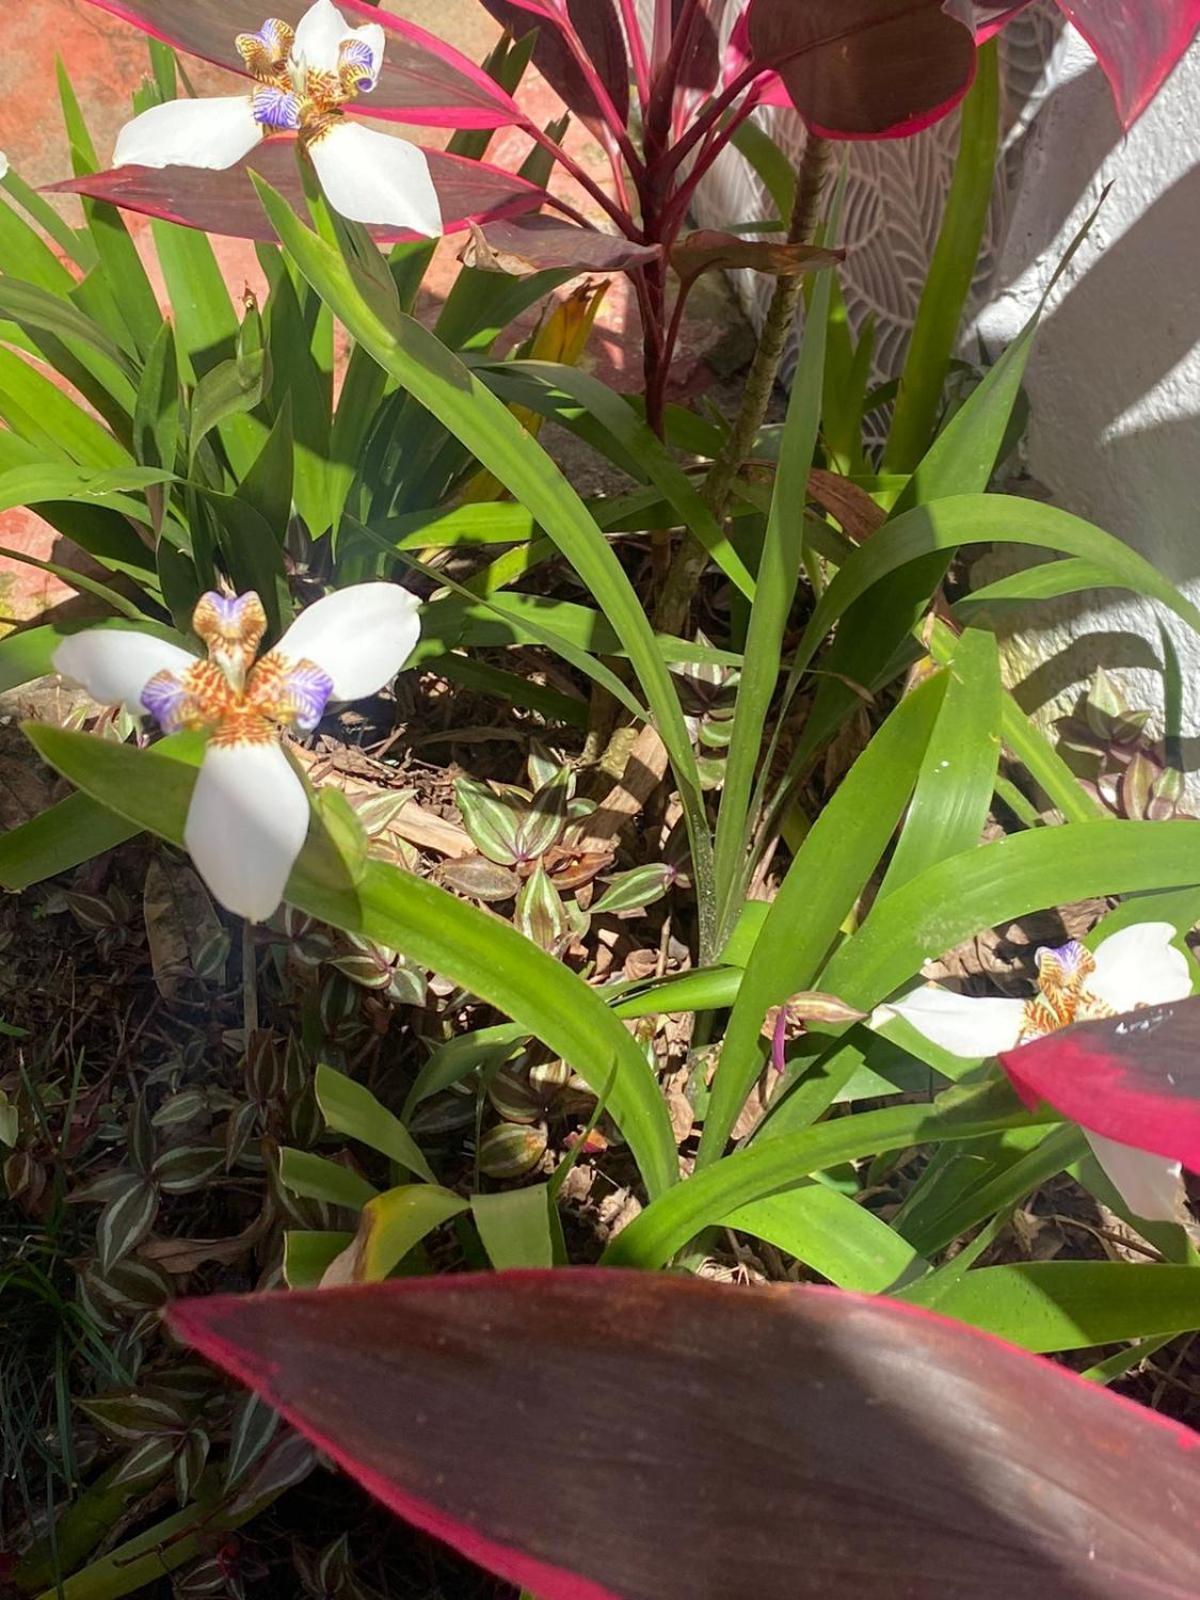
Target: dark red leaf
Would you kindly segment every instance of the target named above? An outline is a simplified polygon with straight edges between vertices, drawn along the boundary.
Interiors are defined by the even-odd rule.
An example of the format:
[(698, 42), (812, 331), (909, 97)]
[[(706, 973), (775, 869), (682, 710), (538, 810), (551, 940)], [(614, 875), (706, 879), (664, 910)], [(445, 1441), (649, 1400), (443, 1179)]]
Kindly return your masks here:
[(1034, 0), (1017, 0), (1017, 3), (996, 3), (975, 3), (972, 8), (974, 14), (972, 20), (977, 43), (985, 43), (1031, 4)]
[[(360, 0), (337, 0), (341, 9), (356, 26), (366, 21), (381, 23), (387, 35), (384, 65), (375, 89), (355, 107), (374, 116), (424, 125), (483, 128), (523, 122), (522, 113), (498, 84), (465, 56), (415, 24)], [(293, 25), (308, 7), (309, 0), (91, 0), (92, 4), (189, 53), (241, 73), (246, 69), (233, 41), (237, 33), (257, 29), (268, 13)]]
[(581, 1269), (400, 1280), (354, 1289), (177, 1301), (168, 1314), (174, 1331), (255, 1389), (391, 1509), (545, 1600), (789, 1600), (882, 1594), (962, 1600), (1162, 1600), (1200, 1594), (1200, 1456), (1195, 1435), (1056, 1366), (967, 1327), (895, 1302), (805, 1286), (742, 1290), (687, 1277)]
[[(604, 90), (616, 114), (616, 124), (624, 130), (629, 116), (629, 67), (624, 35), (613, 0), (567, 0), (567, 20), (542, 0), (480, 0), (486, 10), (518, 39), (536, 29), (538, 35), (532, 60), (566, 106), (591, 126), (614, 124), (598, 93), (591, 74)], [(586, 72), (567, 42), (566, 25), (572, 28), (592, 69)]]
[(1000, 1055), (999, 1059), (1025, 1103), (1031, 1107), (1045, 1101), (1068, 1118), (1093, 1132), (1181, 1163), (1191, 1171), (1200, 1172), (1200, 996), (1173, 1004), (1151, 1007), (1104, 1020), (1080, 1023)]
[[(275, 237), (247, 174), (257, 172), (282, 193), (303, 216), (305, 209), (293, 140), (284, 138), (267, 140), (235, 167), (221, 171), (176, 167), (154, 169), (132, 166), (112, 169), (49, 186), (52, 191), (81, 193), (126, 209), (181, 223), (214, 234), (269, 241)], [(448, 233), (459, 230), (470, 221), (485, 221), (533, 210), (549, 199), (545, 191), (496, 167), (432, 149), (426, 153)], [(381, 243), (417, 237), (403, 230), (376, 228), (370, 230)]]
[(660, 247), (639, 245), (619, 235), (605, 233), (553, 217), (535, 215), (490, 222), (472, 232), (472, 238), (459, 257), (469, 266), (519, 275), (545, 269), (569, 268), (581, 272), (606, 272), (631, 270), (657, 257)]
[[(720, 79), (721, 59), (718, 39), (720, 7), (719, 0), (700, 0), (693, 10), (688, 39), (681, 55), (677, 76), (677, 83), (684, 88), (709, 91), (716, 87)], [(677, 29), (684, 0), (673, 0), (673, 22)]]
[[(842, 0), (834, 7), (825, 0), (752, 0), (747, 15), (747, 35), (754, 61), (777, 72), (789, 98), (813, 131), (838, 139), (908, 136), (947, 114), (969, 89), (976, 64), (973, 30), (960, 14), (951, 15), (940, 0)], [(965, 0), (951, 0), (957, 8)]]
[(1127, 129), (1143, 111), (1200, 29), (1200, 0), (1056, 0), (1060, 8), (1088, 42), (1110, 84), (1121, 123)]

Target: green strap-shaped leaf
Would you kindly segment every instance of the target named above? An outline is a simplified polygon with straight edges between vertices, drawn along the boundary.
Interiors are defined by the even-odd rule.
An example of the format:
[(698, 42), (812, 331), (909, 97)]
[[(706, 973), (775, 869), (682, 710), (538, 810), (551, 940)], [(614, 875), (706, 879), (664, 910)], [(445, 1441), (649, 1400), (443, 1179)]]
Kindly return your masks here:
[(369, 1089), (322, 1063), (317, 1069), (315, 1077), (316, 1098), (327, 1127), (356, 1139), (387, 1156), (398, 1165), (428, 1182), (436, 1181), (427, 1161), (400, 1119), (382, 1105)]
[(479, 1194), (472, 1197), (471, 1206), (476, 1226), (493, 1267), (497, 1269), (551, 1267), (554, 1263), (554, 1246), (550, 1214), (551, 1199), (546, 1184), (537, 1184), (530, 1187), (489, 1194)]
[(899, 1296), (915, 1305), (925, 1305), (927, 1295), (934, 1295), (937, 1311), (988, 1331), (1034, 1352), (1077, 1349), (1154, 1335), (1184, 1333), (1200, 1328), (1200, 1270), (1193, 1266), (1107, 1262), (1072, 1261), (1027, 1263), (974, 1269), (945, 1292), (918, 1283)]
[(937, 861), (978, 844), (990, 809), (998, 767), (1001, 739), (1002, 688), (997, 645), (993, 634), (970, 628), (961, 637), (948, 672), (948, 684), (943, 704), (923, 759), (909, 811), (879, 893), (879, 899)]
[(938, 675), (904, 699), (879, 730), (822, 813), (794, 859), (755, 943), (729, 1024), (712, 1088), (698, 1160), (711, 1161), (719, 1156), (760, 1067), (759, 1034), (767, 1009), (812, 986), (838, 931), (873, 872), (907, 802), (946, 687), (945, 675)]
[(885, 1150), (984, 1136), (1008, 1127), (1019, 1127), (1052, 1120), (1052, 1112), (1025, 1114), (1012, 1109), (1016, 1100), (1004, 1084), (992, 1083), (970, 1096), (952, 1090), (953, 1102), (944, 1109), (939, 1103), (888, 1108), (837, 1119), (766, 1143), (755, 1144), (711, 1164), (654, 1201), (617, 1236), (601, 1257), (601, 1265), (654, 1269), (662, 1266), (704, 1227), (722, 1222), (742, 1207), (796, 1187), (812, 1173)]
[(746, 830), (752, 784), (762, 760), (764, 724), (778, 684), (783, 640), (798, 580), (803, 550), (808, 481), (820, 421), (828, 313), (833, 274), (823, 272), (815, 283), (789, 404), (748, 629), (743, 669), (739, 684), (716, 833), (715, 870), (720, 935), (730, 932), (737, 908), (734, 893), (748, 849)]

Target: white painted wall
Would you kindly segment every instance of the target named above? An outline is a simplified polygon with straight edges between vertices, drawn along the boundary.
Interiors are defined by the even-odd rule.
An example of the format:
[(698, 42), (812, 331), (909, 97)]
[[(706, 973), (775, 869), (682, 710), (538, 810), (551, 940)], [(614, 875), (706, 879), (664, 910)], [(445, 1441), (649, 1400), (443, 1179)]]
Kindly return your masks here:
[[(1011, 339), (1036, 305), (1059, 259), (1110, 179), (1114, 185), (1089, 238), (1054, 292), (1031, 359), (1027, 383), (1032, 406), (1027, 465), (1056, 501), (1136, 546), (1194, 599), (1200, 597), (1200, 64), (1200, 45), (1194, 47), (1129, 135), (1120, 135), (1105, 82), (1082, 41), (1068, 32), (1051, 67), (1052, 87), (1023, 149), (1023, 167), (989, 303), (979, 317), (980, 329), (995, 348)], [(1010, 645), (1010, 665), (1030, 710), (1087, 676), (1098, 662), (1122, 664), (1129, 693), (1140, 704), (1161, 705), (1159, 609), (1110, 591), (1087, 602), (1063, 602)], [(1200, 639), (1172, 620), (1171, 630), (1185, 671), (1185, 733), (1200, 734)]]

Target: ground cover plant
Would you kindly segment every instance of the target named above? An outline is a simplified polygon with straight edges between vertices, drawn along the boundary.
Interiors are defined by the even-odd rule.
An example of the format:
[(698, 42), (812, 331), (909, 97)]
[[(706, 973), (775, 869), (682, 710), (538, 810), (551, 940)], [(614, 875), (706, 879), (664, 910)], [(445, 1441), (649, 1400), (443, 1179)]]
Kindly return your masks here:
[[(834, 1594), (890, 1578), (913, 1594), (1186, 1595), (1200, 1586), (1194, 1518), (1200, 1281), (1188, 1176), (1200, 1169), (1196, 1058), (1200, 842), (1186, 804), (1177, 717), (1189, 691), (1165, 646), (1162, 736), (1102, 672), (1060, 729), (1031, 722), (1003, 683), (998, 634), (1016, 606), (1103, 587), (1132, 591), (1200, 632), (1197, 607), (1124, 541), (1018, 488), (1022, 376), (1041, 314), (986, 366), (955, 358), (998, 154), (997, 33), (1022, 7), (856, 0), (832, 30), (823, 5), (754, 0), (734, 28), (719, 3), (660, 0), (644, 35), (630, 1), (485, 0), (506, 33), (483, 65), (378, 7), (281, 2), (273, 19), (219, 0), (94, 0), (148, 37), (148, 73), (106, 168), (64, 70), (59, 86), (81, 226), (9, 168), (0, 185), (0, 506), (32, 506), (88, 556), (89, 616), (52, 616), (0, 640), (0, 686), (37, 709), (0, 742), (11, 824), (1, 838), (5, 1329), (0, 1586), (15, 1595), (488, 1595)], [(872, 388), (870, 328), (854, 337), (838, 287), (841, 142), (907, 136), (958, 109), (958, 164), (904, 370)], [(671, 367), (699, 275), (736, 266), (775, 280), (765, 326), (728, 415), (673, 397)], [(1069, 4), (1129, 121), (1142, 111), (1200, 23), (1189, 3)], [(645, 361), (639, 393), (619, 394), (588, 369), (587, 336), (612, 277), (631, 276)], [(689, 229), (695, 187), (731, 141), (764, 175), (776, 214)], [(521, 108), (532, 62), (603, 152), (603, 179)], [(205, 233), (255, 239), (268, 293), (235, 299)], [(461, 269), (433, 318), (414, 315), (440, 232), (461, 235)], [(752, 114), (786, 100), (810, 129), (793, 173)], [(977, 546), (1026, 546), (1048, 558), (980, 588), (966, 558)], [(193, 96), (188, 53), (243, 73), (238, 93)], [(787, 403), (771, 397), (800, 301), (803, 333)], [(502, 127), (528, 137), (520, 172), (487, 161)], [(125, 224), (147, 212), (163, 303)], [(453, 129), (444, 151), (358, 121)], [(560, 194), (566, 173), (606, 218), (598, 228)], [(867, 414), (888, 418), (881, 452), (864, 444)]]

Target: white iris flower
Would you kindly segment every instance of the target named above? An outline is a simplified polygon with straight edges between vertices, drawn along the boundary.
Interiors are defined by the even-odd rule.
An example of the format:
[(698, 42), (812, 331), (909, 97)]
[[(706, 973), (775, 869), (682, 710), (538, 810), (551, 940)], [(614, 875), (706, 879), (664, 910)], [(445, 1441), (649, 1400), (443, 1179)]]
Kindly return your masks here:
[[(875, 1010), (870, 1025), (879, 1027), (899, 1015), (934, 1044), (956, 1056), (972, 1059), (994, 1056), (1080, 1021), (1109, 1017), (1185, 999), (1192, 990), (1188, 961), (1173, 943), (1177, 931), (1167, 922), (1149, 922), (1128, 926), (1100, 942), (1093, 954), (1075, 940), (1059, 948), (1037, 950), (1038, 990), (1029, 1000), (961, 995), (931, 982)], [(1179, 1221), (1183, 1192), (1180, 1164), (1083, 1129), (1095, 1157), (1133, 1213), (1149, 1221)]]
[(407, 229), (434, 238), (442, 232), (441, 210), (424, 151), (405, 140), (368, 129), (345, 115), (345, 105), (376, 87), (383, 60), (386, 35), (378, 23), (352, 29), (331, 0), (316, 0), (294, 28), (272, 17), (257, 32), (237, 35), (236, 46), (258, 87), (249, 95), (171, 100), (146, 111), (121, 128), (114, 153), (114, 166), (227, 168), (246, 156), (267, 133), (295, 132), (312, 161), (331, 206), (351, 221)]
[(418, 599), (397, 584), (374, 582), (346, 587), (303, 610), (272, 650), (255, 660), (267, 621), (258, 595), (205, 594), (195, 609), (192, 626), (209, 651), (206, 659), (148, 634), (118, 629), (90, 629), (67, 637), (54, 653), (55, 669), (81, 684), (101, 704), (122, 703), (133, 715), (151, 714), (166, 733), (193, 728), (210, 734), (186, 819), (185, 844), (202, 878), (222, 906), (244, 917), (261, 921), (276, 910), (308, 830), (310, 810), (307, 789), (282, 748), (282, 734), (315, 729), (329, 700), (350, 701), (372, 695), (390, 681), (411, 652), (419, 634)]

